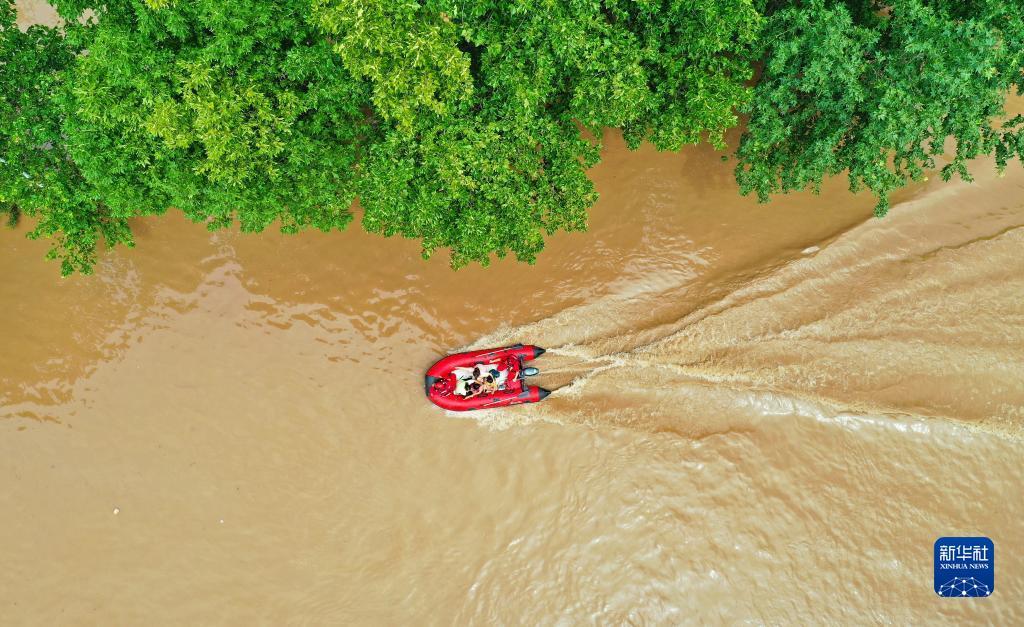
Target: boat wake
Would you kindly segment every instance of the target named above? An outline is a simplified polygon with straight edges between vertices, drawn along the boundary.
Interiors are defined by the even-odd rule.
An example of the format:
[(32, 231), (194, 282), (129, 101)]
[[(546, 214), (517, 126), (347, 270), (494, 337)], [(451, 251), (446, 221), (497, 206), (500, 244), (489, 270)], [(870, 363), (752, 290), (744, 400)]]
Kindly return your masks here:
[(658, 432), (665, 431), (696, 438), (747, 427), (774, 416), (801, 415), (823, 420), (897, 420), (942, 419), (1020, 439), (1024, 430), (1024, 266), (1024, 205), (994, 209), (977, 199), (977, 188), (956, 185), (896, 207), (886, 219), (869, 221), (790, 258), (768, 264), (666, 285), (633, 278), (609, 295), (523, 326), (502, 329), (473, 343), (475, 348), (526, 340), (547, 347), (539, 383), (555, 391), (543, 405), (474, 415), (485, 424), (500, 427), (540, 420), (564, 424), (609, 425)]

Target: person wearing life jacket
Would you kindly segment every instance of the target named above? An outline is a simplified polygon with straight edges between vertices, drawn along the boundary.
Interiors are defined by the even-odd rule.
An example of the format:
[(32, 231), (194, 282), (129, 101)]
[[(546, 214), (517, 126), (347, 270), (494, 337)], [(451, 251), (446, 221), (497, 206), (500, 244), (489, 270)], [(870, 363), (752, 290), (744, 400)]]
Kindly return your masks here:
[(456, 385), (455, 393), (468, 399), (481, 394), (484, 390), (482, 384), (472, 380), (459, 380)]
[(483, 387), (483, 383), (480, 379), (480, 374), (483, 368), (485, 368), (484, 364), (478, 364), (474, 367), (456, 367), (453, 371), (456, 379), (455, 394), (467, 398), (471, 398), (481, 393)]
[(467, 367), (461, 367), (454, 370), (457, 380), (455, 393), (466, 398), (471, 398), (478, 395), (484, 395), (493, 393), (504, 388), (508, 375), (508, 370), (500, 370), (493, 364), (478, 363), (471, 369)]
[(486, 393), (491, 393), (505, 389), (505, 384), (509, 374), (509, 370), (499, 370), (498, 367), (493, 365), (482, 368), (478, 365), (474, 370), (476, 381), (480, 383)]

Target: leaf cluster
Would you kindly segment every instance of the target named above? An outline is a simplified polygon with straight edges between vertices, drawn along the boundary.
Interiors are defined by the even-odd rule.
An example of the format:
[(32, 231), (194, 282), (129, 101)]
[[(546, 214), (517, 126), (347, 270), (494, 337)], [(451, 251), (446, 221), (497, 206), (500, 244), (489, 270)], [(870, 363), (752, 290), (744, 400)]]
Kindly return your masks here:
[(743, 193), (754, 192), (763, 200), (775, 193), (819, 186), (824, 177), (848, 172), (852, 191), (866, 188), (878, 195), (877, 215), (885, 215), (889, 193), (936, 167), (952, 141), (951, 155), (940, 171), (945, 180), (956, 174), (970, 181), (965, 162), (982, 154), (994, 154), (1000, 171), (1011, 157), (1024, 154), (1024, 119), (1019, 116), (999, 124), (1008, 90), (1024, 88), (1024, 7), (1021, 3), (992, 0), (909, 0), (875, 1), (797, 0), (776, 4), (767, 17), (763, 42), (764, 67), (748, 109), (751, 118), (738, 150), (737, 180)]
[(54, 245), (48, 255), (61, 258), (63, 274), (90, 270), (95, 261), (97, 244), (102, 237), (108, 244), (132, 242), (126, 222), (113, 216), (85, 179), (67, 150), (61, 122), (64, 116), (61, 101), (68, 73), (81, 49), (55, 29), (36, 25), (23, 32), (16, 27), (14, 3), (4, 0), (0, 4), (0, 213), (4, 213), (9, 224), (14, 225), (23, 214), (37, 219), (29, 237), (51, 239)]
[(67, 118), (64, 125), (69, 152), (116, 217), (160, 214), (172, 206), (215, 229), (238, 222), (245, 231), (259, 231), (278, 220), (287, 232), (312, 227), (327, 231), (349, 223), (359, 146), (374, 131), (365, 120), (366, 86), (346, 72), (339, 58), (307, 19), (309, 7), (305, 1), (224, 3), (216, 0), (171, 3), (158, 10), (132, 2), (109, 2), (98, 15), (98, 22), (74, 27), (68, 38), (80, 41), (89, 53), (76, 59), (67, 84)]

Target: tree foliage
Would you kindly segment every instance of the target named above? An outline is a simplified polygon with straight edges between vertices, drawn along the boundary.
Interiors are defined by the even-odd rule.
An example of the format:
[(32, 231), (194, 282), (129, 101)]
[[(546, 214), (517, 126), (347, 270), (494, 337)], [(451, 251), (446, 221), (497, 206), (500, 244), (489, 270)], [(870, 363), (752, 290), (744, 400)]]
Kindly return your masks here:
[(1017, 116), (995, 127), (1010, 87), (1024, 88), (1024, 3), (994, 0), (919, 0), (863, 1), (796, 0), (781, 3), (769, 14), (764, 35), (764, 67), (749, 109), (750, 121), (738, 151), (737, 178), (743, 193), (754, 191), (764, 200), (773, 193), (818, 186), (824, 177), (847, 171), (853, 191), (867, 187), (880, 197), (875, 213), (882, 215), (888, 210), (888, 194), (934, 167), (948, 137), (955, 143), (952, 159), (940, 171), (946, 181), (955, 174), (969, 180), (965, 162), (982, 154), (995, 154), (998, 168), (1003, 169), (1011, 156), (1024, 154), (1024, 118)]
[(254, 232), (276, 223), (285, 231), (346, 228), (353, 200), (359, 198), (367, 231), (420, 239), (424, 255), (449, 248), (454, 267), (508, 255), (532, 262), (555, 231), (583, 229), (596, 193), (585, 171), (598, 161), (602, 129), (619, 127), (632, 148), (647, 140), (665, 151), (706, 140), (721, 148), (740, 110), (751, 116), (738, 150), (740, 191), (761, 196), (819, 185), (823, 178), (847, 171), (853, 188), (870, 188), (884, 213), (888, 193), (933, 167), (949, 137), (956, 149), (942, 176), (966, 175), (965, 160), (994, 153), (999, 168), (1024, 150), (1021, 118), (994, 127), (1010, 86), (1023, 84), (1024, 32), (1019, 1), (871, 0), (268, 0), (55, 0), (67, 24), (63, 30), (40, 27), (18, 32), (10, 0), (0, 1), (0, 212), (35, 216), (34, 236), (52, 237), (64, 273), (92, 268), (98, 242), (132, 244), (129, 219), (177, 208), (213, 229), (236, 224)]
[(579, 124), (598, 137), (605, 126), (622, 127), (633, 146), (647, 138), (666, 150), (697, 142), (705, 132), (719, 145), (724, 132), (736, 123), (734, 108), (749, 93), (750, 57), (761, 19), (747, 0), (723, 0), (718, 3), (524, 0), (520, 2), (448, 0), (406, 1), (316, 0), (312, 16), (331, 37), (348, 71), (370, 83), (374, 110), (384, 128), (382, 141), (370, 147), (358, 186), (367, 230), (422, 239), (425, 256), (440, 247), (450, 248), (455, 267), (473, 261), (487, 263), (492, 253), (533, 262), (548, 233), (585, 228), (586, 210), (597, 198), (585, 170), (597, 162), (599, 144), (581, 139)]
[(88, 271), (95, 261), (97, 243), (102, 236), (109, 244), (131, 242), (127, 222), (111, 215), (107, 206), (88, 183), (68, 152), (61, 125), (62, 117), (61, 96), (66, 85), (66, 77), (80, 49), (52, 28), (35, 25), (23, 32), (16, 28), (14, 4), (5, 0), (0, 3), (0, 212), (6, 213), (8, 222), (13, 225), (23, 213), (38, 219), (29, 237), (52, 238), (54, 244), (49, 256), (61, 258), (64, 275), (79, 270)]
[(311, 226), (324, 230), (344, 227), (351, 219), (349, 208), (355, 196), (354, 176), (360, 144), (375, 133), (363, 114), (368, 90), (347, 72), (327, 41), (307, 22), (308, 4), (301, 0), (267, 3), (200, 0), (192, 2), (179, 1), (156, 10), (134, 2), (109, 2), (98, 12), (98, 23), (74, 27), (68, 35), (89, 51), (75, 62), (67, 83), (68, 115), (64, 125), (70, 152), (83, 173), (117, 217), (159, 214), (172, 206), (215, 229), (237, 221), (245, 231), (259, 231), (278, 220), (288, 232)]

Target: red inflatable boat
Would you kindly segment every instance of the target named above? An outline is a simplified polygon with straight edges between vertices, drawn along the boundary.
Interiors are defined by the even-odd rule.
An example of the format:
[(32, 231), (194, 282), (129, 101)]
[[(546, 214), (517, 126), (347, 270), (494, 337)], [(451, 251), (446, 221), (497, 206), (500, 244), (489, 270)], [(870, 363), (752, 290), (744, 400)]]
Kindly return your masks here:
[[(531, 345), (516, 344), (508, 347), (460, 353), (448, 356), (435, 363), (427, 372), (425, 378), (425, 389), (427, 397), (435, 404), (448, 410), (461, 411), (499, 407), (524, 403), (538, 402), (551, 394), (548, 390), (526, 384), (525, 377), (536, 373), (537, 369), (524, 367), (524, 362), (536, 358), (546, 351), (542, 348)], [(474, 387), (479, 380), (498, 387), (490, 393), (477, 391)]]

